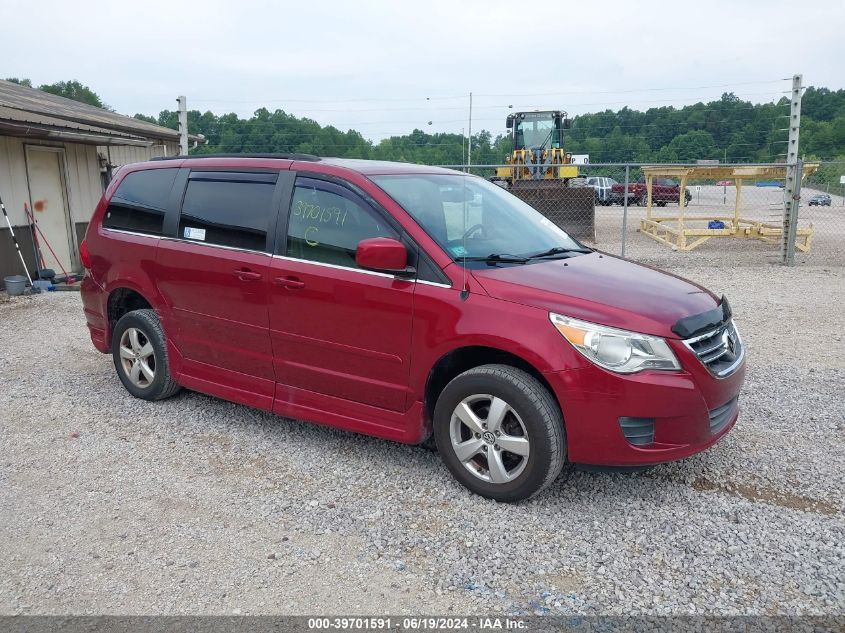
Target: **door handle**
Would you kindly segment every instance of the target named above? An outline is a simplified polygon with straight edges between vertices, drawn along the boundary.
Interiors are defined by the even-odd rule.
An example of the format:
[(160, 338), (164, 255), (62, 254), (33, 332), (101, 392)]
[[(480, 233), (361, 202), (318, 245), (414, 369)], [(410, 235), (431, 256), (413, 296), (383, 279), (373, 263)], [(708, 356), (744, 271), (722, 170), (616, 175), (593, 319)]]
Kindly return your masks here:
[(305, 287), (305, 283), (299, 279), (294, 277), (276, 277), (273, 279), (273, 283), (280, 286), (292, 289), (300, 289)]
[(260, 280), (262, 276), (261, 274), (253, 271), (236, 269), (233, 274), (242, 281)]

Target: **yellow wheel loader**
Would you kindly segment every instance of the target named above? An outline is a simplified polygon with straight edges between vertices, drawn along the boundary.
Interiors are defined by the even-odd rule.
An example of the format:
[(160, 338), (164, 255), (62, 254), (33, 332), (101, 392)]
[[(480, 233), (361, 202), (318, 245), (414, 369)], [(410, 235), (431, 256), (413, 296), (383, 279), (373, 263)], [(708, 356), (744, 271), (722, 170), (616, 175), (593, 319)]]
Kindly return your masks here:
[(571, 126), (565, 111), (534, 111), (509, 114), (505, 123), (512, 136), (513, 152), (505, 158), (506, 166), (498, 168), (492, 180), (535, 208), (574, 237), (591, 241), (595, 241), (595, 193), (593, 188), (582, 185), (577, 165), (571, 164), (571, 154), (566, 152), (564, 146), (565, 131)]

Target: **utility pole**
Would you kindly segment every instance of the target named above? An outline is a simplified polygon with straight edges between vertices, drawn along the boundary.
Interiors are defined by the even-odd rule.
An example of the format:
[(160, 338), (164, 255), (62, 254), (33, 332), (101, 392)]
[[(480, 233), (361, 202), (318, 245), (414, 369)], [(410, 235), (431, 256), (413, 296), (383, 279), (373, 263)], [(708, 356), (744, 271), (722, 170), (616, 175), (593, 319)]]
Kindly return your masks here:
[(798, 217), (800, 206), (800, 192), (803, 173), (803, 161), (799, 160), (799, 141), (802, 89), (802, 74), (793, 75), (788, 133), (789, 131), (786, 162), (786, 176), (784, 194), (784, 205), (783, 228), (781, 246), (781, 262), (786, 265), (794, 265), (794, 259)]
[(467, 173), (471, 172), (470, 171), (471, 163), (471, 154), (472, 132), (472, 91), (469, 94), (469, 111), (468, 134), (468, 144), (467, 167)]
[(178, 108), (178, 121), (180, 137), (179, 144), (180, 146), (179, 155), (187, 156), (189, 152), (188, 143), (188, 132), (187, 115), (186, 96), (180, 96), (177, 98)]

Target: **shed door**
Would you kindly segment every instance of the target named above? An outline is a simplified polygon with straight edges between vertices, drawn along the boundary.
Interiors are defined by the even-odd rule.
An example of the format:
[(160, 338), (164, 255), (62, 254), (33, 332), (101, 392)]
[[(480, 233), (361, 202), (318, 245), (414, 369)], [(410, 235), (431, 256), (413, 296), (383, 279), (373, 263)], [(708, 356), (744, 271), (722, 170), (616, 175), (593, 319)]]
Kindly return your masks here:
[[(69, 272), (76, 267), (71, 235), (65, 184), (63, 174), (64, 150), (55, 148), (42, 148), (30, 146), (26, 149), (27, 159), (27, 170), (31, 207), (36, 222), (41, 231), (37, 237), (46, 268), (50, 268), (61, 274), (62, 268)], [(51, 253), (48, 243), (55, 254)]]

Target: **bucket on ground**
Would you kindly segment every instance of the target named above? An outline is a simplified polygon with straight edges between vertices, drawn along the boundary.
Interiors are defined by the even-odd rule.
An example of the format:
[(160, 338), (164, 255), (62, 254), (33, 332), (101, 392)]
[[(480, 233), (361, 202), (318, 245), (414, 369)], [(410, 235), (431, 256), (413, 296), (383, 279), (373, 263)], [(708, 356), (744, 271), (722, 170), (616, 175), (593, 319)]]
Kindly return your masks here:
[(15, 296), (22, 295), (26, 289), (27, 277), (20, 275), (14, 275), (10, 276), (5, 276), (4, 281), (6, 292), (11, 296)]

